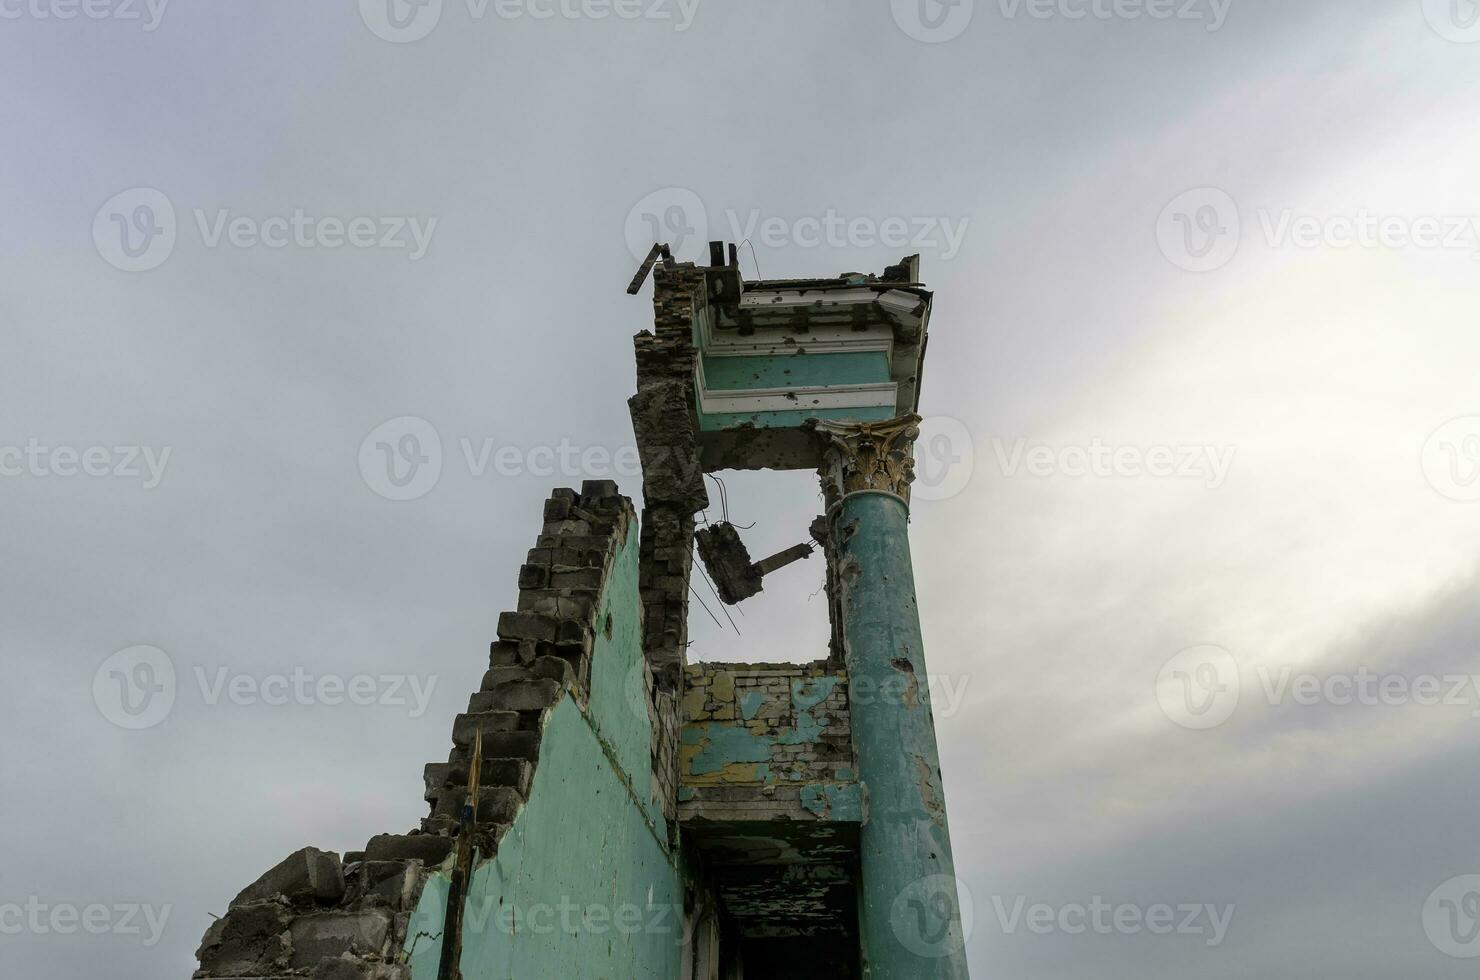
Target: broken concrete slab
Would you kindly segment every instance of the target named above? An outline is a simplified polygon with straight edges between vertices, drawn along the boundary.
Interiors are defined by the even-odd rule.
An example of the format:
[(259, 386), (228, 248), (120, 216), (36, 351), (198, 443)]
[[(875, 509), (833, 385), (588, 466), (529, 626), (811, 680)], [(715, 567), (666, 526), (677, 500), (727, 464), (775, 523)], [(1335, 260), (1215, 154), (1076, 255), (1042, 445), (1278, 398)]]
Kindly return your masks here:
[(203, 973), (224, 977), (269, 976), (283, 971), (288, 967), (292, 949), (288, 931), (293, 918), (293, 910), (285, 904), (277, 901), (235, 906), (222, 918), (213, 923), (196, 954)]
[(346, 891), (340, 855), (310, 847), (306, 847), (289, 856), (237, 895), (231, 906), (270, 900), (277, 895), (282, 895), (294, 902), (314, 901), (323, 904), (331, 904), (339, 900)]
[(295, 969), (315, 968), (325, 959), (338, 959), (345, 954), (378, 956), (384, 954), (392, 923), (390, 915), (377, 909), (357, 912), (323, 912), (300, 916), (292, 922), (291, 933), (293, 951), (289, 966)]
[(404, 835), (378, 835), (368, 842), (365, 853), (368, 861), (420, 860), (429, 867), (440, 865), (451, 851), (454, 842), (448, 838), (423, 834)]
[(728, 604), (735, 604), (762, 591), (762, 575), (753, 565), (747, 549), (733, 525), (721, 522), (698, 530), (696, 536), (699, 554), (722, 600)]
[(382, 906), (397, 911), (408, 910), (415, 895), (420, 893), (418, 886), (422, 866), (418, 861), (366, 861), (357, 866), (348, 878), (347, 904), (359, 906)]

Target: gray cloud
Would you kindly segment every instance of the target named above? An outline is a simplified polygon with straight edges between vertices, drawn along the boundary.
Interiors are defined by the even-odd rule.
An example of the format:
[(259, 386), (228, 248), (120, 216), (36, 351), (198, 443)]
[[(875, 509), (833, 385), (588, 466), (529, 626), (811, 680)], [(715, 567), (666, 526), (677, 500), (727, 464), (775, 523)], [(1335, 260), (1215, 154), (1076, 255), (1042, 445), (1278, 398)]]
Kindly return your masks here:
[[(114, 477), (0, 477), (5, 533), (0, 828), (10, 843), (0, 902), (135, 903), (172, 909), (157, 946), (130, 935), (0, 937), (6, 974), (141, 979), (184, 974), (211, 915), (263, 869), (305, 842), (341, 850), (421, 817), (421, 765), (445, 755), (449, 722), (473, 687), (547, 488), (586, 474), (472, 473), (459, 444), (629, 446), (630, 340), (651, 309), (621, 292), (636, 266), (623, 232), (630, 208), (654, 190), (690, 189), (719, 233), (727, 216), (946, 219), (965, 228), (957, 254), (926, 248), (922, 268), (938, 295), (923, 410), (962, 421), (977, 465), (961, 494), (915, 506), (914, 545), (931, 669), (966, 682), (961, 710), (939, 720), (958, 866), (979, 898), (973, 969), (1018, 977), (1459, 977), (1422, 936), (1418, 911), (1431, 888), (1468, 866), (1466, 723), (1441, 711), (1248, 706), (1215, 732), (1185, 732), (1160, 715), (1151, 686), (1167, 657), (1194, 643), (1220, 643), (1248, 662), (1444, 672), (1473, 664), (1476, 512), (1434, 493), (1418, 464), (1425, 438), (1445, 419), (1476, 414), (1473, 263), (1441, 254), (1278, 251), (1251, 237), (1225, 270), (1191, 276), (1158, 254), (1154, 223), (1165, 204), (1188, 187), (1223, 186), (1257, 229), (1256, 210), (1480, 213), (1472, 188), (1474, 49), (1431, 31), (1418, 4), (1235, 2), (1217, 33), (1200, 23), (1009, 18), (986, 2), (955, 41), (921, 44), (896, 27), (887, 4), (700, 4), (691, 29), (635, 22), (467, 21), (460, 3), (425, 41), (400, 46), (373, 37), (350, 6), (275, 2), (229, 7), (171, 4), (151, 33), (120, 22), (19, 19), (0, 32), (1, 130), (15, 135), (0, 181), (0, 445), (171, 447), (160, 486)], [(1064, 444), (1189, 442), (1238, 448), (1219, 490), (1172, 481), (1007, 478), (992, 462), (992, 437)], [(1006, 935), (990, 919), (992, 894), (1060, 904), (1098, 895), (1120, 903), (1236, 902), (1228, 939), (1213, 951), (1190, 937)], [(801, 562), (721, 629), (694, 610), (695, 657), (811, 658), (826, 644), (819, 571)], [(268, 218), (302, 209), (315, 216), (438, 219), (424, 259), (395, 249), (208, 245), (195, 228), (195, 209)], [(224, 668), (244, 676), (402, 673), (437, 679), (425, 717), (395, 705), (207, 704), (192, 677)], [(165, 650), (182, 680), (172, 714), (145, 732), (116, 728), (92, 704), (93, 674), (112, 653), (139, 643)], [(167, 193), (181, 220), (174, 252), (153, 272), (121, 273), (101, 258), (90, 233), (101, 203), (134, 186)], [(428, 420), (445, 446), (442, 479), (420, 500), (384, 500), (361, 477), (356, 453), (374, 427), (405, 414)], [(762, 550), (800, 541), (818, 505), (810, 475), (726, 474), (732, 510)], [(868, 243), (808, 246), (792, 237), (753, 256), (766, 277), (880, 269), (906, 250)]]

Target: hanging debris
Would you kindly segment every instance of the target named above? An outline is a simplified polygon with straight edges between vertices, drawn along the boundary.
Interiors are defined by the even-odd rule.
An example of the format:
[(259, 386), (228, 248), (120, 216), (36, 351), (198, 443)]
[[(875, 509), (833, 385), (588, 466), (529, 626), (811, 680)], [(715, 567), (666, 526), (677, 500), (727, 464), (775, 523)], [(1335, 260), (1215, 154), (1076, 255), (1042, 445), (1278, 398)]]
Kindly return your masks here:
[(762, 591), (762, 580), (764, 576), (798, 560), (809, 557), (815, 546), (809, 543), (799, 544), (755, 563), (751, 562), (749, 554), (735, 527), (726, 521), (696, 531), (696, 537), (700, 558), (710, 575), (723, 602), (734, 605)]

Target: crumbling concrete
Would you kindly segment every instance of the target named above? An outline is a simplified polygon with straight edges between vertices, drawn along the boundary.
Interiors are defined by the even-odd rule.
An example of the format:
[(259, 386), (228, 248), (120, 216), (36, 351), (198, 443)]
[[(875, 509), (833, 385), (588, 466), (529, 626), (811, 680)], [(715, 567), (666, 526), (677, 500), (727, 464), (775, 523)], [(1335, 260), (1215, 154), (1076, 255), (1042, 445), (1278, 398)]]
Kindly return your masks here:
[(207, 933), (197, 954), (200, 979), (309, 977), (318, 980), (411, 980), (404, 956), (409, 918), (432, 871), (449, 861), (467, 788), (473, 732), (482, 731), (484, 752), (476, 811), (480, 829), (475, 841), (481, 860), (496, 854), (501, 836), (529, 797), (545, 716), (567, 691), (584, 699), (591, 670), (597, 601), (612, 563), (635, 522), (632, 506), (611, 481), (587, 481), (580, 490), (556, 489), (544, 506), (544, 526), (520, 573), (519, 607), (502, 615), (481, 690), (471, 696), (468, 711), (454, 719), (450, 760), (425, 767), (426, 798), (431, 811), (419, 830), (405, 835), (377, 835), (361, 851), (340, 855), (309, 847), (294, 853), (241, 892)]
[(858, 822), (863, 816), (853, 747), (847, 673), (819, 664), (694, 664), (686, 668), (678, 811), (686, 827), (702, 821), (753, 821), (757, 820)]
[[(900, 802), (912, 793), (946, 842), (939, 769), (918, 677), (924, 677), (902, 524), (913, 460), (909, 451), (931, 300), (912, 258), (878, 275), (744, 283), (734, 252), (713, 246), (710, 268), (677, 262), (659, 245), (629, 290), (654, 277), (654, 324), (636, 336), (637, 392), (628, 402), (643, 468), (644, 512), (639, 532), (631, 504), (609, 480), (555, 491), (544, 504), (542, 530), (520, 571), (518, 605), (501, 615), (483, 679), (451, 726), (451, 754), (423, 771), (428, 814), (412, 834), (382, 834), (342, 856), (309, 847), (290, 856), (238, 895), (199, 949), (201, 980), (278, 979), (431, 980), (442, 956), (444, 932), (464, 940), (462, 962), (472, 980), (522, 976), (652, 976), (801, 975), (823, 961), (830, 976), (858, 977), (862, 947), (876, 975), (917, 975), (891, 943), (880, 912), (889, 881), (949, 867), (948, 843), (923, 860), (915, 841), (898, 835)], [(687, 664), (689, 594), (696, 545), (727, 603), (756, 594), (768, 573), (813, 552), (823, 551), (831, 633), (828, 660), (804, 665)], [(756, 562), (727, 522), (698, 531), (695, 518), (708, 506), (705, 469), (820, 467), (828, 513), (811, 526), (811, 541)], [(505, 899), (524, 924), (569, 892), (669, 915), (676, 939), (645, 929), (626, 937), (497, 931)], [(464, 929), (446, 919), (456, 840), (472, 780), (477, 824)], [(849, 690), (882, 690), (879, 673), (901, 681), (897, 706)], [(938, 975), (962, 975), (955, 949)], [(474, 781), (474, 742), (483, 750)]]
[(544, 505), (544, 526), (519, 573), (519, 607), (498, 617), (498, 639), (491, 645), (489, 668), (478, 691), (470, 698), (468, 711), (455, 719), (449, 761), (425, 767), (426, 797), (432, 811), (421, 827), (427, 833), (450, 838), (457, 833), (459, 815), (467, 797), (474, 733), (482, 732), (483, 756), (475, 814), (481, 830), (476, 842), (484, 859), (496, 852), (498, 839), (526, 800), (538, 760), (540, 735), (546, 715), (567, 690), (584, 699), (588, 690), (595, 636), (602, 626), (596, 622), (598, 600), (614, 559), (631, 530), (635, 517), (630, 501), (619, 494), (613, 481), (586, 481), (580, 490), (556, 489)]
[(644, 650), (654, 672), (655, 689), (677, 696), (682, 682), (681, 672), (687, 641), (688, 598), (695, 530), (694, 515), (709, 504), (698, 447), (698, 427), (694, 385), (696, 352), (692, 340), (694, 323), (705, 305), (705, 272), (689, 263), (664, 263), (654, 268), (654, 330), (641, 332), (634, 339), (637, 368), (637, 392), (629, 402), (638, 449), (643, 465), (644, 510), (641, 529), (641, 589), (645, 615)]
[(339, 855), (311, 848), (295, 853), (240, 894), (223, 917), (211, 925), (196, 955), (200, 963), (196, 978), (266, 978), (311, 977), (320, 980), (409, 980), (410, 974), (400, 962), (400, 950), (409, 916), (427, 874), (420, 860), (369, 862), (361, 860), (342, 865)]
[(748, 550), (740, 538), (736, 528), (727, 522), (719, 522), (697, 530), (696, 541), (700, 556), (716, 588), (719, 598), (727, 604), (736, 604), (762, 591), (765, 576), (787, 565), (810, 556), (813, 550), (811, 544), (800, 544), (784, 550), (758, 562), (751, 562)]
[(291, 855), (238, 895), (231, 904), (235, 906), (270, 900), (279, 894), (292, 901), (306, 900), (333, 903), (344, 897), (346, 887), (344, 875), (339, 855), (308, 847)]
[(726, 522), (713, 524), (697, 531), (696, 538), (699, 554), (721, 600), (728, 604), (735, 604), (762, 591), (762, 573), (752, 562), (748, 551), (734, 526)]

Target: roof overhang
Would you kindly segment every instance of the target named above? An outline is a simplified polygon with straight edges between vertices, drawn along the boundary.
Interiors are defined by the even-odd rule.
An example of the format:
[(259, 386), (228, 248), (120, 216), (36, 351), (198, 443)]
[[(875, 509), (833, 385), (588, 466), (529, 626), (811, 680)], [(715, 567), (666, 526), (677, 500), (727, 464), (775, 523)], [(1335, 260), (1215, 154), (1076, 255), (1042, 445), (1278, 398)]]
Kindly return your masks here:
[(817, 420), (839, 423), (879, 421), (916, 411), (919, 399), (921, 370), (933, 294), (916, 283), (853, 274), (834, 280), (776, 280), (745, 283), (735, 266), (706, 269), (706, 302), (696, 312), (693, 338), (696, 351), (695, 384), (701, 456), (705, 469), (812, 468), (820, 463), (813, 427)]

